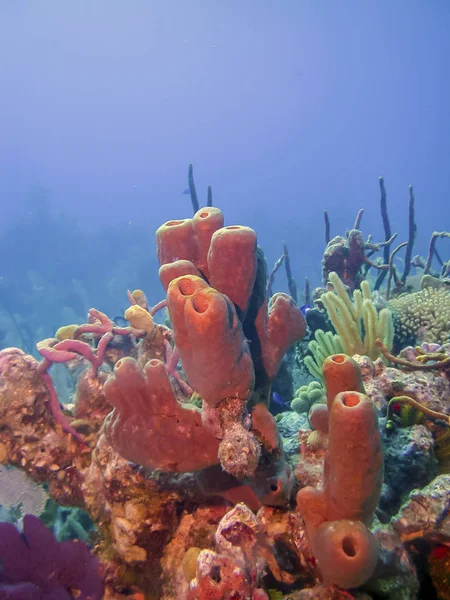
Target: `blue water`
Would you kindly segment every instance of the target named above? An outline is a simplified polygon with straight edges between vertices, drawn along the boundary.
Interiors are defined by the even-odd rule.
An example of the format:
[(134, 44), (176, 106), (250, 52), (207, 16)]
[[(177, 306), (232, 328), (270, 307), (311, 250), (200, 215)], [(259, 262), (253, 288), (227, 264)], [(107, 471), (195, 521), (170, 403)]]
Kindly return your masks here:
[[(187, 188), (187, 164), (192, 161), (199, 198), (206, 204), (207, 184), (212, 184), (213, 202), (225, 212), (226, 223), (244, 223), (256, 229), (270, 266), (281, 253), (282, 240), (288, 243), (294, 275), (301, 290), (306, 275), (314, 285), (320, 284), (320, 261), (324, 246), (323, 209), (329, 210), (333, 235), (344, 233), (352, 224), (359, 207), (365, 207), (362, 229), (376, 240), (383, 237), (379, 208), (378, 176), (385, 177), (392, 228), (403, 242), (407, 231), (408, 185), (414, 184), (418, 230), (415, 253), (425, 254), (430, 231), (450, 227), (450, 77), (450, 5), (447, 0), (379, 2), (296, 0), (234, 2), (137, 0), (133, 2), (19, 2), (7, 0), (0, 3), (0, 204), (0, 301), (2, 345), (33, 345), (65, 322), (84, 322), (87, 308), (94, 306), (115, 317), (127, 306), (126, 289), (143, 288), (153, 304), (162, 298), (154, 250), (154, 230), (165, 220), (192, 215)], [(286, 289), (284, 274), (280, 273), (273, 290)], [(11, 312), (23, 333), (20, 340)]]

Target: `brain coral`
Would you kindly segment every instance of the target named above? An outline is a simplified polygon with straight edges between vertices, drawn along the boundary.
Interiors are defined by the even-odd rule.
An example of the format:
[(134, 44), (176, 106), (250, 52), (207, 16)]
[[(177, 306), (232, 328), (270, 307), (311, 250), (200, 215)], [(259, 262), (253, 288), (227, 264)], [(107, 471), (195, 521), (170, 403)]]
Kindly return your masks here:
[(449, 341), (450, 335), (450, 290), (444, 288), (436, 289), (427, 287), (418, 292), (410, 294), (403, 294), (389, 301), (389, 307), (394, 311), (396, 336), (403, 346), (409, 343), (426, 342), (445, 343)]

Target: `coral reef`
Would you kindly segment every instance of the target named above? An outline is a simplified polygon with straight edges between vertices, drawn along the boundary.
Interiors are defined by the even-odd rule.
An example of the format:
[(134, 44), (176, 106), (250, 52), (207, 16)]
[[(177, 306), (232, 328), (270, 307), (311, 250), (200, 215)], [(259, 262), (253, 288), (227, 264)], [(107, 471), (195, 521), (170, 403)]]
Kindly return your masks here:
[[(3, 461), (23, 468), (35, 480), (48, 484), (50, 496), (59, 503), (85, 508), (102, 534), (97, 549), (104, 563), (105, 582), (110, 591), (126, 584), (157, 590), (158, 553), (173, 533), (177, 523), (177, 503), (207, 498), (246, 499), (250, 506), (287, 503), (292, 487), (292, 472), (285, 460), (275, 421), (268, 410), (271, 383), (287, 348), (305, 334), (304, 316), (288, 296), (276, 293), (269, 304), (265, 296), (265, 264), (252, 229), (240, 227), (222, 228), (223, 219), (219, 210), (211, 207), (190, 220), (165, 225), (157, 234), (163, 281), (167, 288), (167, 304), (173, 330), (154, 323), (142, 293), (129, 294), (131, 305), (126, 314), (132, 327), (118, 327), (105, 315), (91, 308), (87, 324), (59, 330), (59, 337), (38, 343), (41, 363), (17, 349), (7, 349), (0, 353), (2, 429), (0, 433)], [(72, 415), (61, 409), (48, 371), (54, 363), (65, 363), (71, 368), (80, 361), (90, 366), (79, 374)], [(197, 273), (206, 272), (218, 290), (201, 277), (185, 273), (189, 258), (198, 262)], [(193, 388), (202, 398), (201, 410), (190, 403)], [(169, 265), (164, 261), (173, 255), (171, 244), (176, 243), (177, 261)], [(174, 475), (161, 483), (158, 472)], [(186, 254), (180, 252), (180, 238), (186, 241)], [(235, 254), (226, 251), (238, 247), (242, 239), (244, 246)], [(177, 367), (180, 356), (183, 364), (183, 380)], [(131, 565), (120, 584), (123, 565)], [(254, 342), (250, 352), (247, 336)], [(192, 481), (187, 486), (183, 473)]]
[[(299, 598), (411, 599), (422, 597), (430, 590), (443, 598), (450, 597), (448, 574), (449, 555), (450, 357), (446, 311), (448, 269), (430, 276), (434, 247), (423, 267), (427, 283), (422, 292), (408, 293), (409, 266), (421, 261), (411, 258), (413, 236), (391, 252), (392, 235), (387, 224), (384, 183), (380, 181), (386, 240), (377, 245), (363, 239), (360, 229), (361, 211), (348, 235), (328, 240), (323, 263), (324, 285), (315, 295), (321, 328), (312, 328), (295, 301), (297, 293), (286, 246), (283, 255), (291, 294), (271, 293), (275, 269), (269, 278), (255, 231), (242, 225), (225, 226), (222, 211), (212, 206), (210, 189), (206, 207), (200, 209), (190, 165), (188, 186), (194, 211), (193, 218), (168, 221), (155, 232), (159, 275), (166, 297), (152, 307), (142, 289), (128, 292), (129, 306), (121, 323), (96, 309), (89, 309), (86, 322), (63, 326), (36, 345), (40, 360), (15, 347), (0, 350), (0, 483), (8, 479), (10, 487), (0, 502), (19, 508), (8, 516), (18, 524), (0, 523), (0, 596), (40, 598), (53, 593), (69, 598), (196, 600)], [(316, 380), (303, 379), (291, 404), (276, 400), (284, 412), (273, 416), (270, 403), (287, 378), (292, 386), (292, 360), (281, 361), (291, 346), (302, 340), (311, 345), (309, 359), (297, 351), (297, 360)], [(63, 369), (73, 392), (72, 402), (61, 405), (50, 370)], [(407, 247), (408, 267), (398, 276), (394, 259), (401, 247)], [(42, 522), (55, 526), (57, 510), (61, 510), (57, 540)], [(380, 275), (372, 290), (366, 277), (372, 266)], [(400, 340), (412, 338), (428, 342), (416, 347), (404, 347)], [(374, 263), (369, 256), (382, 248), (385, 262)], [(165, 325), (158, 322), (158, 310), (168, 310)], [(399, 336), (393, 345), (392, 312)], [(410, 218), (415, 213), (410, 189)], [(386, 290), (380, 288), (384, 275), (388, 277)]]

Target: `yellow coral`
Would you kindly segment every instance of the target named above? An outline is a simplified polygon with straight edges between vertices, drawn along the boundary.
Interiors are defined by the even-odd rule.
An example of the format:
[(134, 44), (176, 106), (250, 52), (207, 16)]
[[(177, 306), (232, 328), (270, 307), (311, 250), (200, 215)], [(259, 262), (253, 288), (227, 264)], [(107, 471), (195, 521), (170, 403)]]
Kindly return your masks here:
[(55, 336), (58, 341), (62, 341), (68, 339), (72, 339), (73, 337), (74, 332), (78, 327), (78, 325), (74, 324), (70, 324), (72, 325), (68, 325), (60, 327), (56, 332)]
[(388, 349), (392, 349), (393, 337), (392, 313), (388, 308), (384, 308), (378, 314), (371, 297), (371, 290), (368, 281), (362, 281), (360, 290), (355, 290), (351, 299), (342, 281), (334, 271), (329, 274), (329, 279), (335, 290), (327, 292), (321, 296), (321, 300), (340, 339), (340, 343), (345, 354), (352, 356), (356, 354), (364, 355), (374, 360), (381, 356), (376, 341), (378, 337)]
[(136, 304), (145, 309), (146, 310), (148, 310), (148, 302), (145, 294), (142, 290), (138, 289), (135, 289), (131, 294), (132, 298), (135, 300)]
[(149, 312), (137, 304), (129, 307), (125, 312), (125, 317), (130, 323), (134, 328), (142, 330), (149, 334), (152, 332), (155, 326), (152, 317)]
[(450, 335), (450, 290), (443, 288), (436, 289), (432, 287), (426, 287), (420, 291), (410, 294), (404, 294), (391, 300), (389, 304), (396, 316), (396, 332), (399, 338), (405, 342), (410, 343), (415, 341), (437, 343), (445, 343), (449, 341)]

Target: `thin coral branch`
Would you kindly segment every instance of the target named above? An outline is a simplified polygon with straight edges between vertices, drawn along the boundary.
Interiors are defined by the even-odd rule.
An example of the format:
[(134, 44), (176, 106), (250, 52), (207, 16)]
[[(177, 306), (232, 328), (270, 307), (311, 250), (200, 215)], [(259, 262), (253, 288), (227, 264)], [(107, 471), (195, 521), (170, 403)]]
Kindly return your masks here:
[(432, 260), (435, 253), (435, 247), (437, 239), (442, 238), (446, 238), (444, 237), (450, 238), (450, 232), (444, 231), (440, 232), (433, 232), (433, 233), (430, 239), (428, 256), (426, 264), (425, 263), (424, 274), (429, 273), (431, 266)]
[(391, 286), (392, 282), (392, 278), (394, 278), (396, 285), (400, 285), (400, 280), (397, 276), (394, 263), (394, 259), (397, 253), (404, 247), (408, 245), (408, 242), (403, 242), (392, 251), (389, 258), (389, 274), (388, 278), (387, 287), (386, 298), (389, 299), (390, 297)]
[[(388, 241), (392, 237), (392, 233), (387, 209), (387, 197), (383, 177), (379, 177), (380, 195), (380, 207), (382, 219), (385, 235), (385, 240)], [(387, 243), (384, 247), (383, 263), (388, 264), (389, 260), (390, 250), (390, 243)], [(375, 291), (379, 289), (387, 273), (383, 270), (378, 277), (374, 287)]]
[(176, 369), (178, 363), (180, 358), (179, 354), (176, 348), (171, 345), (168, 339), (164, 339), (165, 359), (165, 368), (167, 373), (176, 379), (182, 392), (187, 396), (191, 396), (194, 390), (181, 378), (180, 374)]
[(324, 210), (325, 233), (325, 242), (327, 245), (330, 241), (330, 223), (329, 216), (327, 210)]
[(165, 299), (163, 299), (152, 307), (149, 311), (150, 315), (153, 316), (160, 310), (167, 307), (167, 300)]
[(415, 200), (412, 186), (409, 186), (409, 196), (408, 219), (408, 243), (405, 255), (405, 262), (404, 271), (402, 277), (402, 283), (405, 283), (410, 271), (411, 265), (412, 252), (415, 240), (416, 235), (415, 212)]
[(305, 277), (305, 304), (308, 305), (311, 303), (311, 294), (310, 283), (308, 277)]
[(269, 275), (267, 282), (266, 289), (268, 297), (272, 296), (272, 288), (274, 281), (276, 272), (277, 272), (282, 265), (285, 259), (285, 254), (282, 254), (276, 261)]
[(418, 361), (411, 361), (397, 357), (391, 353), (389, 351), (379, 338), (375, 341), (380, 351), (386, 359), (393, 363), (407, 368), (413, 370), (444, 370), (450, 367), (450, 356), (444, 360), (440, 361), (430, 364), (424, 364)]
[(394, 240), (395, 240), (398, 235), (398, 233), (394, 233), (389, 239), (382, 242), (376, 243), (371, 243), (371, 236), (369, 236), (366, 243), (365, 244), (365, 248), (370, 250), (377, 251), (378, 251), (386, 246), (390, 246)]
[(364, 209), (362, 208), (358, 211), (354, 224), (353, 229), (359, 230), (360, 228), (361, 221), (364, 213)]
[(70, 434), (78, 441), (87, 446), (81, 435), (73, 428), (69, 420), (63, 412), (51, 377), (49, 373), (41, 373), (40, 376), (48, 391), (50, 399), (50, 410), (55, 421), (57, 423), (61, 426), (64, 432)]
[(286, 273), (288, 284), (289, 293), (297, 304), (298, 299), (296, 282), (292, 275), (291, 267), (287, 244), (283, 241), (283, 248), (285, 260), (284, 261)]
[(193, 173), (193, 164), (189, 162), (188, 171), (188, 184), (190, 195), (191, 202), (194, 215), (199, 209), (199, 204), (195, 185)]
[(208, 185), (207, 192), (207, 207), (212, 207), (213, 203), (212, 194), (212, 190), (211, 185)]
[(382, 264), (376, 263), (366, 256), (365, 255), (364, 260), (365, 264), (378, 270), (386, 270), (386, 272), (389, 268), (389, 264)]
[(450, 415), (432, 410), (408, 396), (400, 396), (392, 398), (389, 402), (387, 413), (387, 417), (388, 419), (394, 410), (395, 404), (407, 404), (429, 417), (436, 420), (441, 420), (445, 422), (450, 426)]
[(129, 290), (127, 290), (127, 296), (131, 306), (133, 306), (137, 304), (136, 300), (133, 296), (131, 291)]

